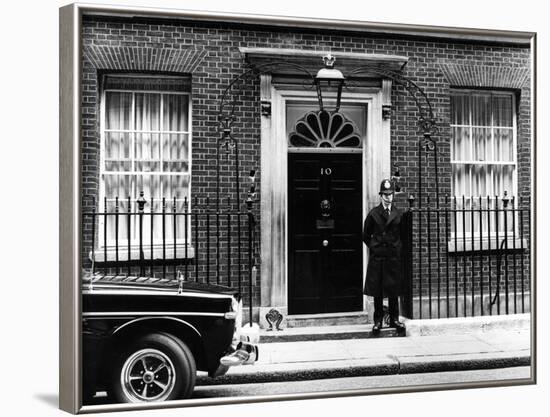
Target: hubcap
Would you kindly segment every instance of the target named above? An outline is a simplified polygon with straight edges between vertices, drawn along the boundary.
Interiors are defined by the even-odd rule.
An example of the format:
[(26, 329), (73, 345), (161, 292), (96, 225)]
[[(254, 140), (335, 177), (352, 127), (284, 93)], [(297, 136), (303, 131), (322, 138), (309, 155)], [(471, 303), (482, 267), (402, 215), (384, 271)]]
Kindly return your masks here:
[(122, 389), (126, 397), (132, 402), (155, 401), (161, 401), (166, 399), (170, 394), (174, 387), (176, 378), (174, 365), (168, 356), (161, 351), (149, 348), (140, 350), (132, 354), (124, 363), (121, 372), (121, 383)]

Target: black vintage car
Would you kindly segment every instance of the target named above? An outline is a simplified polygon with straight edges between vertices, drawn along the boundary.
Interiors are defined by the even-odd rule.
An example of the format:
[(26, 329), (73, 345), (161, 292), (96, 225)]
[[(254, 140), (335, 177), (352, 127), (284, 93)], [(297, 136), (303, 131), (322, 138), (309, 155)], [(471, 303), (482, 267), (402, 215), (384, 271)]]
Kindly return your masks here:
[(223, 375), (232, 365), (249, 364), (257, 360), (258, 350), (256, 345), (239, 340), (242, 304), (238, 293), (229, 287), (172, 280), (148, 278), (131, 278), (102, 276), (84, 280), (82, 289), (83, 371), (83, 393), (85, 405), (97, 391), (106, 391), (115, 402), (139, 402), (172, 400), (190, 397), (194, 388), (197, 370), (206, 371), (212, 377)]

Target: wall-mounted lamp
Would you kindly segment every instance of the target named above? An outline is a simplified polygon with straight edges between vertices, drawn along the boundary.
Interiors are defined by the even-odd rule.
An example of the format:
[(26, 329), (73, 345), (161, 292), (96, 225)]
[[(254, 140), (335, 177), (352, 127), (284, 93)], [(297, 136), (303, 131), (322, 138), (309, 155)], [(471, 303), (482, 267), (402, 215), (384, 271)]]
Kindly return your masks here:
[(271, 102), (268, 100), (262, 100), (260, 104), (261, 106), (261, 115), (266, 117), (270, 117), (271, 115)]
[(249, 174), (250, 186), (247, 197), (246, 202), (248, 210), (252, 210), (252, 203), (256, 201), (256, 191), (255, 187), (256, 175), (256, 170), (252, 169)]
[(325, 110), (323, 99), (323, 92), (325, 95), (325, 100), (329, 90), (336, 88), (336, 104), (334, 109), (335, 113), (339, 110), (341, 101), (342, 89), (345, 82), (345, 78), (341, 71), (334, 68), (335, 57), (328, 53), (323, 59), (325, 66), (324, 68), (320, 69), (315, 77), (314, 81), (317, 91), (319, 104), (319, 108), (321, 111)]
[(220, 146), (224, 149), (227, 155), (229, 155), (230, 151), (234, 148), (235, 148), (235, 141), (231, 133), (231, 119), (228, 117), (225, 118), (225, 122), (223, 125), (223, 137), (222, 142)]
[(393, 174), (391, 177), (391, 179), (394, 184), (394, 188), (396, 193), (397, 193), (401, 192), (401, 188), (399, 184), (400, 179), (401, 177), (399, 169), (399, 167), (395, 162), (394, 164), (394, 169), (395, 169)]
[(255, 194), (255, 183), (256, 171), (255, 169), (251, 169), (249, 173), (250, 187), (250, 191), (249, 189), (250, 194)]
[(388, 104), (384, 105), (382, 105), (382, 118), (385, 120), (387, 120), (391, 118), (392, 108), (392, 106)]

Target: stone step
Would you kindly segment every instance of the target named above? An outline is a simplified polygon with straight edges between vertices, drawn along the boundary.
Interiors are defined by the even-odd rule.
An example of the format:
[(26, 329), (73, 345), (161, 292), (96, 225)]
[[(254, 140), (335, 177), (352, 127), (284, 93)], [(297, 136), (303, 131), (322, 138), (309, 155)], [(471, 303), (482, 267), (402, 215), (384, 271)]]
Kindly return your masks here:
[(376, 338), (399, 337), (405, 336), (405, 333), (398, 333), (394, 328), (383, 328), (378, 334), (373, 335), (370, 324), (362, 324), (360, 325), (320, 326), (314, 327), (303, 327), (287, 328), (280, 330), (260, 330), (260, 343), (276, 343), (306, 341), (337, 340)]
[(364, 311), (359, 311), (357, 312), (347, 312), (333, 313), (313, 314), (291, 315), (284, 317), (284, 321), (281, 327), (288, 328), (311, 327), (330, 326), (363, 325), (368, 323), (368, 314)]

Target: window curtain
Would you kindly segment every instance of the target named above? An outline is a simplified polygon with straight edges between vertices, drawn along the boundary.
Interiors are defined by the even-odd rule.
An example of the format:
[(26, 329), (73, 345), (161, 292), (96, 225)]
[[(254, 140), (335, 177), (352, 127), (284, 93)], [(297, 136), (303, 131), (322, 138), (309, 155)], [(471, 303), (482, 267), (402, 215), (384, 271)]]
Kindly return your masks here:
[[(106, 91), (104, 107), (103, 195), (106, 199), (106, 209), (111, 212), (115, 211), (116, 197), (119, 197), (118, 208), (120, 212), (126, 213), (129, 209), (134, 213), (137, 209), (135, 202), (142, 190), (147, 201), (145, 211), (162, 212), (162, 199), (165, 198), (167, 212), (172, 212), (175, 198), (176, 211), (180, 212), (184, 211), (184, 198), (188, 196), (189, 184), (189, 100), (188, 95), (150, 92), (130, 92)], [(153, 222), (153, 242), (162, 241), (162, 219), (156, 215), (153, 220), (148, 216), (144, 216), (143, 242), (151, 243), (151, 220)], [(119, 216), (119, 242), (127, 238), (127, 216)], [(107, 218), (107, 239), (112, 244), (117, 237), (113, 218)], [(173, 217), (167, 216), (165, 237), (168, 241), (173, 242)], [(176, 233), (178, 241), (184, 238), (184, 218), (180, 216), (177, 221)], [(132, 241), (138, 241), (137, 221), (131, 227)]]
[[(464, 92), (451, 95), (451, 126), (452, 138), (451, 143), (452, 191), (459, 209), (481, 208), (494, 207), (498, 198), (500, 208), (505, 190), (510, 199), (514, 193), (515, 187), (514, 181), (516, 167), (514, 146), (513, 95), (476, 92)], [(471, 232), (470, 215), (465, 218), (465, 233)], [(457, 223), (458, 234), (462, 234), (462, 216)], [(478, 222), (474, 215), (474, 232), (479, 230)], [(497, 226), (493, 222), (492, 231)], [(489, 220), (484, 220), (485, 225)]]

